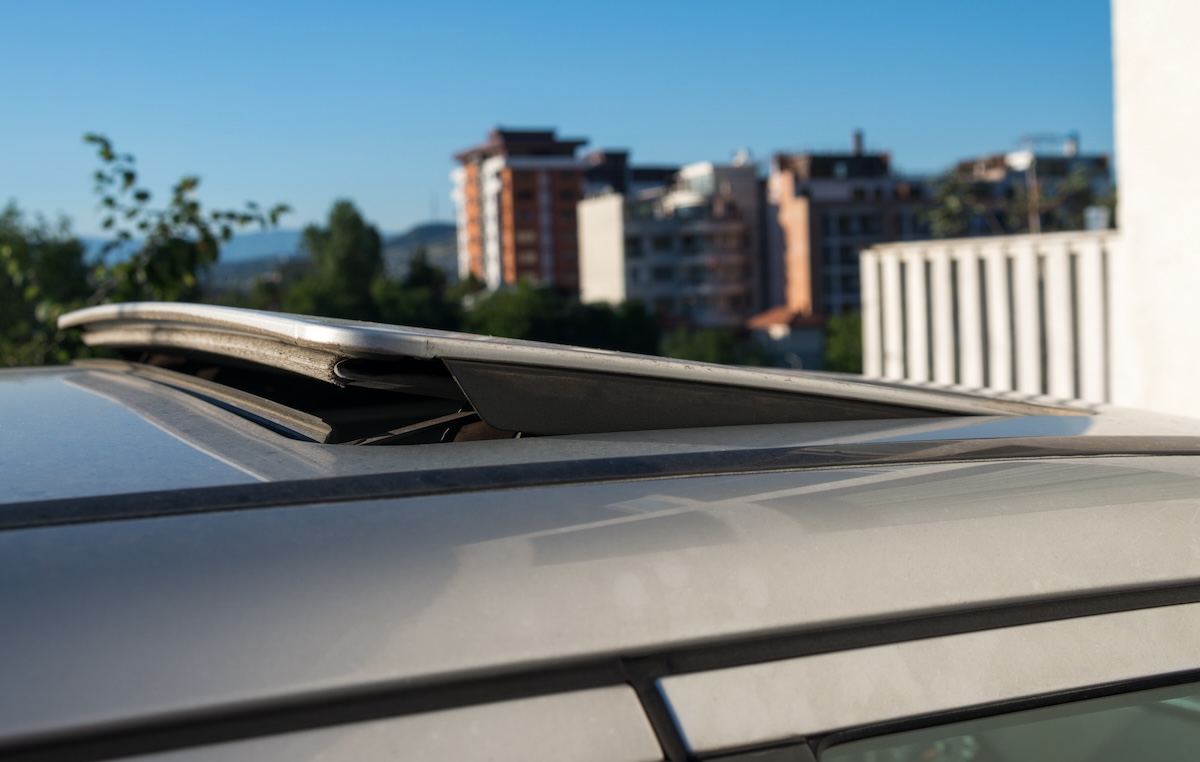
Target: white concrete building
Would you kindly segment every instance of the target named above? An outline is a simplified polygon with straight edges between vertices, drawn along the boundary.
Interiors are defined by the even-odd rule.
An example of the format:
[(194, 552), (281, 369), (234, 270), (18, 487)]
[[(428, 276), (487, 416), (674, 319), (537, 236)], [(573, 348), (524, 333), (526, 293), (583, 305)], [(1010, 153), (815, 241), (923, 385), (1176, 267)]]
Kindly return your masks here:
[(1200, 121), (1200, 51), (1192, 32), (1200, 23), (1200, 4), (1190, 0), (1112, 0), (1119, 232), (1088, 232), (953, 240), (877, 247), (863, 260), (864, 362), (867, 375), (1039, 393), (1200, 417), (1200, 338), (1200, 236), (1196, 235), (1195, 179), (1200, 176), (1200, 154), (1190, 150), (1192, 125)]
[(662, 318), (702, 326), (737, 327), (758, 308), (756, 288), (761, 249), (761, 200), (756, 165), (724, 166), (705, 162), (682, 167), (671, 185), (642, 191), (631, 197), (614, 192), (584, 199), (578, 206), (580, 238), (580, 283), (582, 300), (616, 303), (638, 299)]

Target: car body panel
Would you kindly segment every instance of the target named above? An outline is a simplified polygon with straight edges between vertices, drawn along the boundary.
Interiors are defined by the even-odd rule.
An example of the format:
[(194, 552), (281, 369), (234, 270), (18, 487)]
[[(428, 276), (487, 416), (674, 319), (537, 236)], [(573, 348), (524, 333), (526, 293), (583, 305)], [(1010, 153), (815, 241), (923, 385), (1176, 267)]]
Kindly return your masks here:
[(72, 383), (82, 374), (68, 370), (27, 374), (0, 374), (0, 465), (5, 475), (5, 488), (0, 503), (224, 484), (237, 484), (257, 481), (255, 476), (221, 456), (206, 452), (145, 417), (134, 414), (124, 405)]
[(325, 760), (352, 760), (356, 762), (392, 762), (398, 759), (423, 760), (435, 759), (458, 760), (483, 759), (496, 762), (561, 762), (568, 759), (584, 762), (654, 762), (663, 756), (634, 692), (625, 685), (486, 704), (284, 734), (136, 757), (139, 762), (317, 762)]
[[(316, 753), (342, 738), (371, 754), (401, 725), (429, 740), (442, 719), (530, 706), (567, 706), (580, 695), (616, 696), (641, 758), (648, 722), (667, 757), (746, 747), (976, 702), (1199, 668), (1193, 633), (1200, 591), (1200, 421), (1105, 408), (1084, 410), (817, 375), (730, 368), (438, 332), (187, 305), (134, 305), (90, 309), (65, 318), (95, 344), (120, 347), (148, 361), (0, 372), (0, 454), (8, 489), (0, 493), (0, 673), (10, 690), (0, 691), (0, 754), (35, 760), (52, 747), (82, 760), (142, 753), (268, 755), (278, 742)], [(238, 361), (271, 362), (354, 388), (339, 398), (374, 427), (382, 410), (433, 397), (489, 424), (471, 397), (439, 397), (464, 361), (581, 372), (594, 392), (612, 375), (720, 386), (724, 395), (754, 391), (820, 397), (813, 409), (845, 419), (696, 428), (686, 409), (672, 429), (638, 430), (636, 421), (612, 420), (613, 431), (564, 424), (565, 436), (523, 436), (553, 429), (493, 428), (499, 439), (374, 446), (387, 435), (320, 439), (325, 387), (288, 409), (276, 383), (315, 383), (259, 366), (271, 383), (213, 388)], [(839, 681), (829, 704), (788, 708), (799, 688)], [(961, 673), (970, 685), (889, 698), (927, 672), (947, 686)], [(1078, 626), (1081, 653), (1048, 663)], [(1152, 648), (1119, 653), (1121, 632)], [(1016, 643), (1041, 639), (1045, 651), (1025, 656)], [(196, 374), (177, 384), (163, 362)], [(526, 721), (511, 718), (494, 727), (513, 732)], [(185, 353), (155, 354), (158, 340)], [(989, 679), (1012, 664), (1011, 681)]]
[[(1032, 437), (1186, 435), (1200, 434), (1200, 421), (1113, 409), (1098, 415), (982, 416), (784, 424), (630, 432), (408, 446), (403, 448), (332, 446), (288, 439), (178, 389), (125, 373), (85, 366), (38, 370), (0, 371), (0, 431), (27, 432), (31, 435), (0, 437), (0, 459), (8, 488), (0, 494), (0, 504), (42, 499), (325, 477), (636, 456), (881, 442)], [(88, 421), (86, 436), (81, 430), (81, 421)]]
[(612, 654), (633, 654), (895, 617), (1200, 580), (1200, 460), (1189, 456), (941, 464), (820, 470), (519, 489), (95, 523), (0, 532), (0, 607), (8, 620), (0, 635), (3, 673), (23, 691), (0, 694), (0, 737), (116, 722), (130, 718), (361, 686), (429, 682)]
[(831, 731), (1064, 691), (1192, 670), (1200, 666), (1200, 603), (1145, 609), (930, 638), (666, 678), (661, 684), (691, 751), (701, 753), (819, 735)]

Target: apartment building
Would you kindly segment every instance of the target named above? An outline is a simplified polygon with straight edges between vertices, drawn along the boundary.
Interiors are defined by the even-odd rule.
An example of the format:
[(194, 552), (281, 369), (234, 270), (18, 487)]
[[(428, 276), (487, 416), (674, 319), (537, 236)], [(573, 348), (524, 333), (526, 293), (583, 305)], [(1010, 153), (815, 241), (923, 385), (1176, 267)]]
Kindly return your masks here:
[[(581, 275), (581, 297), (586, 301), (618, 302), (639, 299), (667, 325), (684, 324), (705, 327), (738, 327), (760, 307), (757, 290), (762, 247), (762, 210), (761, 185), (755, 164), (744, 161), (726, 166), (706, 162), (687, 165), (667, 177), (668, 182), (651, 187), (636, 183), (636, 169), (629, 173), (625, 193), (618, 192), (612, 182), (579, 204)], [(646, 185), (652, 179), (648, 172), (639, 176)]]
[(493, 289), (523, 280), (551, 286), (573, 293), (579, 290), (579, 247), (577, 237), (576, 205), (582, 196), (584, 172), (588, 165), (574, 154), (587, 140), (559, 138), (553, 130), (518, 130), (499, 128), (491, 131), (486, 142), (455, 154), (459, 166), (450, 174), (453, 185), (452, 198), (456, 206), (458, 265), (461, 277), (473, 275)]
[(859, 311), (861, 304), (858, 260), (860, 251), (876, 243), (928, 237), (928, 225), (920, 218), (932, 193), (932, 183), (925, 179), (895, 176), (889, 153), (864, 151), (863, 134), (855, 131), (850, 153), (777, 153), (770, 163), (766, 194), (766, 254), (762, 287), (765, 301), (773, 307), (748, 319), (746, 326), (757, 333), (768, 349), (798, 367), (820, 367), (823, 350), (824, 323), (826, 316)]

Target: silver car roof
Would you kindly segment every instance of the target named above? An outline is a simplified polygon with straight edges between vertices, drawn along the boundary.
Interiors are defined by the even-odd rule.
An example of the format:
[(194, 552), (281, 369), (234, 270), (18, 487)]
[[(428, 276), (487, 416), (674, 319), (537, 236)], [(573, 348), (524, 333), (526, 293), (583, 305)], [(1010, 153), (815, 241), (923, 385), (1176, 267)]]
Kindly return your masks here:
[(620, 660), (655, 659), (685, 672), (791, 655), (846, 642), (873, 642), (1190, 600), (1200, 597), (1194, 535), (1200, 480), (1200, 458), (1141, 457), (913, 464), (506, 489), (0, 531), (1, 668), (12, 690), (0, 692), (0, 735), (7, 743), (67, 729), (95, 732), (137, 718), (161, 719), (280, 700), (318, 705), (334, 696), (397, 694), (568, 665), (621, 682)]

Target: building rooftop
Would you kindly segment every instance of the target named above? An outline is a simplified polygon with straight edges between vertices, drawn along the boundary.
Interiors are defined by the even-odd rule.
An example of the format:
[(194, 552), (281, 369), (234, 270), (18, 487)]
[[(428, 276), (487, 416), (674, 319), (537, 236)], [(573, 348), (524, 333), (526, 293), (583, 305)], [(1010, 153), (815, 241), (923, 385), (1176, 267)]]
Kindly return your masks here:
[(463, 162), (500, 155), (515, 156), (567, 156), (574, 157), (576, 149), (589, 142), (585, 139), (571, 138), (558, 138), (554, 129), (529, 129), (519, 130), (497, 127), (490, 132), (486, 142), (455, 154), (454, 158), (458, 161)]

